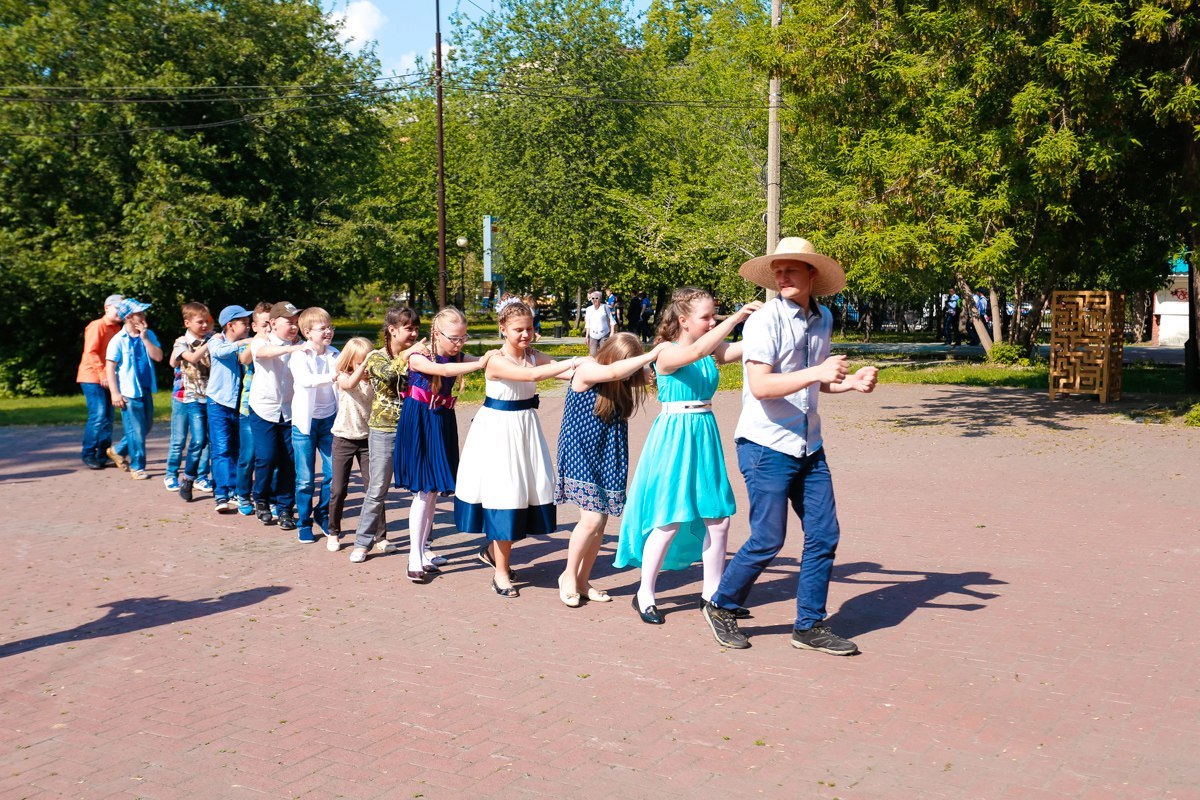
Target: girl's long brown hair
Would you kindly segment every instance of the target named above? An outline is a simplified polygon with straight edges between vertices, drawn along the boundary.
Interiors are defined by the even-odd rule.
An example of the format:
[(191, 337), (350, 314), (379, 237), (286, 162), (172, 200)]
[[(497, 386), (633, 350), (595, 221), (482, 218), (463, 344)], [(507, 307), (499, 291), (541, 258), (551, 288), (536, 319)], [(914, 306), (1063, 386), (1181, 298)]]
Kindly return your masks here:
[(705, 290), (690, 286), (676, 289), (673, 293), (670, 302), (663, 311), (654, 342), (656, 345), (663, 342), (673, 342), (677, 340), (681, 332), (678, 318), (690, 314), (696, 301), (702, 299), (712, 299), (711, 295)]
[[(441, 328), (443, 322), (451, 322), (461, 323), (465, 325), (467, 321), (465, 316), (460, 310), (453, 306), (448, 306), (441, 309), (431, 320), (431, 330), (430, 334), (432, 359), (435, 363), (439, 353), (437, 333)], [(430, 375), (431, 390), (435, 394), (439, 393), (442, 384), (442, 376)]]
[[(628, 419), (644, 402), (647, 391), (647, 386), (643, 370), (639, 370), (623, 380), (596, 383), (597, 397), (594, 409), (595, 415), (607, 424)], [(596, 361), (601, 364), (610, 364), (617, 361), (642, 355), (644, 350), (637, 336), (624, 331), (609, 337), (596, 353)]]

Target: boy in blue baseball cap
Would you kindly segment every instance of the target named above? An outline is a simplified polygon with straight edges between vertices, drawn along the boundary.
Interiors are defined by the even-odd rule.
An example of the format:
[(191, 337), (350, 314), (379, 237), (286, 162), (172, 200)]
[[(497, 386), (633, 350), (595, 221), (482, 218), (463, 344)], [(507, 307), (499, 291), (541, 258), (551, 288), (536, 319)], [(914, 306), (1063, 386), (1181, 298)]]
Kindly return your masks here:
[(245, 369), (240, 357), (248, 342), (252, 312), (239, 305), (230, 305), (221, 310), (218, 319), (221, 330), (210, 338), (208, 346), (211, 363), (207, 386), (209, 442), (211, 450), (212, 473), (217, 513), (228, 513), (235, 510), (231, 503), (235, 498), (237, 478), (237, 462), (239, 450), (239, 407)]
[(123, 435), (121, 441), (107, 450), (107, 454), (121, 469), (129, 471), (134, 480), (145, 480), (149, 477), (145, 471), (145, 439), (153, 424), (153, 397), (157, 387), (152, 362), (161, 362), (163, 355), (162, 348), (154, 332), (148, 328), (144, 312), (152, 306), (132, 298), (124, 298), (117, 307), (117, 314), (124, 327), (110, 340), (106, 354), (106, 374), (113, 405), (122, 411)]

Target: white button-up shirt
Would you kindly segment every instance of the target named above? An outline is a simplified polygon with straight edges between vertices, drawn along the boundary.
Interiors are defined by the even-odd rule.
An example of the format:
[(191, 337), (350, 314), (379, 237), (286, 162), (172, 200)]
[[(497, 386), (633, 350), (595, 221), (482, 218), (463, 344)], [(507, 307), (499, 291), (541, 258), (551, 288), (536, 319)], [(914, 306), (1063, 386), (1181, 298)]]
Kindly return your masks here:
[(782, 297), (776, 297), (746, 319), (743, 332), (743, 409), (734, 435), (797, 458), (814, 453), (822, 447), (820, 420), (817, 410), (821, 384), (816, 382), (786, 397), (758, 400), (751, 394), (745, 363), (753, 361), (771, 365), (773, 373), (790, 373), (820, 364), (829, 356), (832, 330), (832, 314), (825, 306), (818, 306), (818, 315)]

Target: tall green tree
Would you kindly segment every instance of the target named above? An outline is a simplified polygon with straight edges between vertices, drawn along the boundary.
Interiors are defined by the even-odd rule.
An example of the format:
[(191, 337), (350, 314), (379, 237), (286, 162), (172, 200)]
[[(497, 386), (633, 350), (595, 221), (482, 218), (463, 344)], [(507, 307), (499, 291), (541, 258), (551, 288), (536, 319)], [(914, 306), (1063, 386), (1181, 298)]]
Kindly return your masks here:
[(385, 135), (373, 56), (346, 54), (317, 6), (303, 1), (231, 0), (217, 4), (195, 0), (135, 0), (118, 4), (82, 0), (1, 0), (0, 5), (0, 79), (9, 98), (0, 105), (0, 289), (11, 302), (0, 327), (0, 338), (10, 343), (0, 358), (0, 391), (42, 392), (69, 388), (81, 329), (107, 294), (117, 290), (154, 301), (153, 324), (166, 333), (177, 327), (177, 303), (199, 299), (213, 306), (286, 296), (298, 303), (330, 300), (343, 282), (365, 275), (368, 255), (350, 213), (377, 169)]

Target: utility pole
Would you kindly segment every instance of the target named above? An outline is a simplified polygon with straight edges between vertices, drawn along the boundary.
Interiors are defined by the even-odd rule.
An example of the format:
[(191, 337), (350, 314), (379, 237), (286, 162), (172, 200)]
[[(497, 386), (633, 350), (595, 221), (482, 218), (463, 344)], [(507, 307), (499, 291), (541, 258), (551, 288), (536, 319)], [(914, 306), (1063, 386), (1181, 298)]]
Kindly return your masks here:
[(436, 162), (437, 184), (438, 236), (438, 299), (439, 309), (446, 306), (447, 269), (446, 264), (446, 226), (443, 113), (443, 80), (440, 25), (440, 0), (435, 0), (435, 74), (436, 96)]
[[(779, 114), (781, 99), (781, 79), (777, 71), (771, 73), (769, 81), (769, 103), (767, 173), (766, 251), (768, 255), (774, 253), (779, 242), (781, 207), (781, 151)], [(782, 0), (772, 0), (771, 15), (771, 29), (776, 29), (780, 26), (782, 15)], [(767, 290), (767, 299), (773, 298), (777, 293)]]

